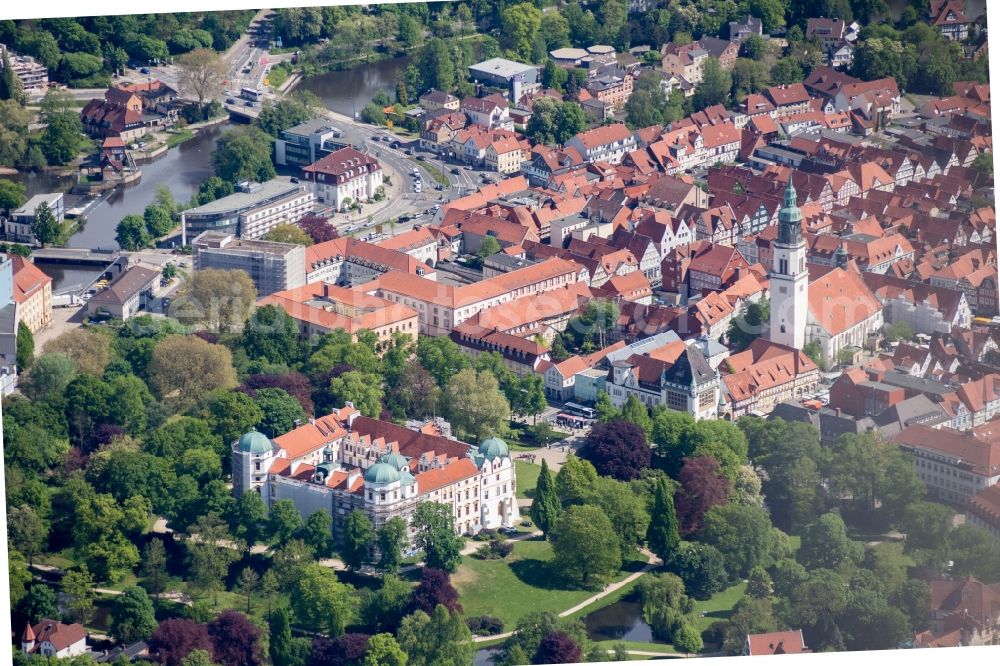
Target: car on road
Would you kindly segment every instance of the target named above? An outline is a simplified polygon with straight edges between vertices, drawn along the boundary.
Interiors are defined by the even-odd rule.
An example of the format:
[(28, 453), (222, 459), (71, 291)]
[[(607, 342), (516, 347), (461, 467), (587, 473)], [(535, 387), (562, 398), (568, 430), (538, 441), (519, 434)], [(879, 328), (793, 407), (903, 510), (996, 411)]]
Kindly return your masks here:
[(229, 104), (235, 104), (236, 102), (234, 98), (230, 97), (226, 99), (226, 103)]
[(397, 149), (400, 147), (400, 143), (398, 141), (394, 141), (390, 144), (390, 148)]
[(425, 161), (426, 159), (427, 158), (422, 155), (417, 155), (416, 158), (419, 161)]
[(150, 72), (149, 68), (145, 67), (141, 67), (139, 71), (143, 74), (149, 74)]
[(172, 302), (172, 299), (169, 297), (164, 297), (161, 301), (161, 306), (164, 311), (167, 310)]
[(450, 169), (450, 172), (453, 174), (460, 174), (461, 170), (459, 168), (455, 167), (454, 167)]
[(471, 165), (467, 165), (463, 168), (467, 171), (473, 171), (473, 167)]
[(409, 221), (413, 218), (412, 217), (408, 215), (403, 215), (399, 216), (397, 221), (400, 223), (404, 223)]
[(255, 104), (253, 101), (249, 100), (245, 101), (245, 107), (251, 107), (251, 108), (255, 106)]

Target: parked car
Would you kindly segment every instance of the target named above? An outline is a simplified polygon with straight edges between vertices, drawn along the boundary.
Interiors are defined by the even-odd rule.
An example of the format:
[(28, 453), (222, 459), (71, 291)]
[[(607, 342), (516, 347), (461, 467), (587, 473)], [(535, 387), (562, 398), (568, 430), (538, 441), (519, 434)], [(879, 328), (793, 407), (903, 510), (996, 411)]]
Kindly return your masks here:
[(229, 104), (235, 104), (236, 102), (234, 98), (230, 97), (226, 99), (226, 103)]
[(507, 535), (515, 535), (519, 532), (515, 528), (511, 527), (501, 527), (499, 530), (500, 533)]
[(417, 155), (416, 158), (419, 161), (424, 161), (427, 159), (422, 155)]
[(453, 174), (458, 174), (462, 171), (459, 168), (455, 167), (454, 167), (450, 169), (450, 172)]
[(139, 71), (143, 74), (149, 74), (150, 72), (149, 68), (145, 67), (141, 67)]

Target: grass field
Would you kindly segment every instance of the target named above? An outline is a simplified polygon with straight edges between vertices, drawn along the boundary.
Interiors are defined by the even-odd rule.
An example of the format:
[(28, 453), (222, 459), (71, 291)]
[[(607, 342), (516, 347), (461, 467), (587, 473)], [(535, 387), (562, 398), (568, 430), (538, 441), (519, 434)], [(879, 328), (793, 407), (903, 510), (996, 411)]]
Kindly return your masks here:
[(167, 136), (166, 143), (168, 148), (172, 148), (195, 137), (195, 131), (188, 129), (183, 129), (176, 133), (172, 133)]
[(516, 497), (523, 499), (529, 499), (533, 498), (542, 466), (519, 460), (514, 460), (517, 483), (517, 490)]
[[(518, 542), (512, 555), (506, 560), (478, 560), (468, 556), (451, 580), (459, 592), (466, 617), (485, 615), (496, 616), (505, 622), (505, 631), (512, 630), (521, 616), (534, 611), (548, 611), (558, 613), (574, 606), (596, 593), (592, 590), (563, 589), (551, 564), (552, 552), (549, 542), (532, 540)], [(643, 561), (637, 552), (634, 558), (625, 563), (624, 570), (615, 579), (620, 580), (642, 566)], [(606, 598), (588, 608), (588, 613), (608, 603)]]
[(445, 187), (449, 187), (450, 183), (447, 177), (442, 171), (422, 160), (413, 159), (413, 161), (429, 175), (435, 181)]
[[(742, 582), (717, 593), (707, 600), (694, 602), (694, 610), (696, 617), (696, 626), (699, 631), (706, 631), (715, 621), (728, 618), (734, 606), (744, 595), (747, 584)], [(701, 617), (701, 613), (705, 613), (705, 617)]]

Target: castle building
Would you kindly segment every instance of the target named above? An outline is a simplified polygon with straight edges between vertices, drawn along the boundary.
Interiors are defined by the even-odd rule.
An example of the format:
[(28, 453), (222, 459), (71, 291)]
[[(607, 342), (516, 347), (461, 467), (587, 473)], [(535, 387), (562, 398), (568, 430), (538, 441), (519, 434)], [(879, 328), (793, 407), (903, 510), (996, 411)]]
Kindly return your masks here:
[(801, 349), (806, 343), (806, 328), (808, 312), (808, 270), (806, 266), (807, 249), (802, 234), (802, 214), (797, 205), (797, 195), (790, 176), (784, 195), (784, 203), (779, 212), (778, 237), (774, 247), (773, 267), (770, 275), (771, 299), (771, 317), (770, 340), (794, 349)]
[(246, 433), (232, 445), (233, 492), (238, 497), (248, 492), (259, 492), (268, 508), (279, 500), (291, 500), (304, 518), (319, 510), (329, 514), (335, 541), (340, 541), (346, 519), (354, 509), (362, 509), (377, 529), (396, 516), (409, 523), (418, 504), (431, 501), (451, 506), (458, 534), (476, 534), (482, 530), (515, 526), (520, 519), (517, 503), (514, 465), (505, 442), (493, 436), (476, 446), (451, 438), (448, 424), (432, 421), (409, 428), (362, 416), (350, 403), (272, 440), (257, 430)]

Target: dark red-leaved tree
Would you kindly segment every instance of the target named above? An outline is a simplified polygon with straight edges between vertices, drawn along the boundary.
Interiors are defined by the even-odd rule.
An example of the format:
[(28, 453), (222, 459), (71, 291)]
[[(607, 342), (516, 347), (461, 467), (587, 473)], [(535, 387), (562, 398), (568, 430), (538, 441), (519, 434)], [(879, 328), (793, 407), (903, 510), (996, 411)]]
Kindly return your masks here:
[(552, 631), (542, 639), (532, 661), (532, 664), (557, 664), (578, 663), (583, 661), (581, 649), (571, 637), (562, 631)]
[(599, 474), (613, 477), (620, 480), (629, 480), (639, 478), (644, 470), (649, 467), (651, 460), (651, 450), (646, 440), (645, 433), (641, 427), (631, 422), (620, 420), (615, 420), (605, 423), (595, 424), (580, 450), (580, 455), (591, 462)]
[(121, 426), (110, 424), (101, 424), (95, 428), (84, 444), (83, 454), (88, 454), (94, 452), (110, 442), (114, 439), (125, 435), (125, 430)]
[(250, 375), (238, 389), (254, 398), (257, 390), (264, 388), (278, 388), (285, 391), (299, 402), (306, 414), (310, 416), (314, 414), (314, 403), (311, 395), (312, 387), (308, 378), (299, 372), (292, 371), (282, 374), (272, 374)]
[(150, 655), (155, 662), (169, 666), (179, 666), (180, 662), (193, 650), (204, 650), (212, 653), (212, 644), (206, 626), (189, 619), (169, 619), (160, 623), (148, 642)]
[(437, 605), (442, 605), (451, 611), (462, 612), (462, 606), (458, 603), (459, 595), (457, 590), (451, 585), (449, 573), (433, 568), (425, 567), (422, 572), (421, 582), (413, 591), (408, 612), (413, 613), (416, 609), (432, 615)]
[(313, 642), (309, 666), (355, 666), (361, 664), (367, 649), (369, 635), (358, 633), (346, 633), (332, 640), (324, 638), (315, 638)]
[(245, 615), (236, 611), (224, 611), (208, 624), (207, 629), (213, 644), (213, 660), (224, 666), (258, 666), (263, 663), (260, 647), (260, 629)]
[(307, 214), (298, 220), (298, 226), (310, 236), (314, 243), (320, 243), (335, 239), (339, 236), (336, 229), (329, 223), (327, 219), (317, 215)]
[(728, 496), (729, 481), (720, 473), (718, 461), (709, 456), (686, 457), (677, 479), (681, 485), (675, 495), (675, 506), (678, 517), (681, 534), (690, 534), (700, 529), (703, 516), (711, 507), (724, 504)]

